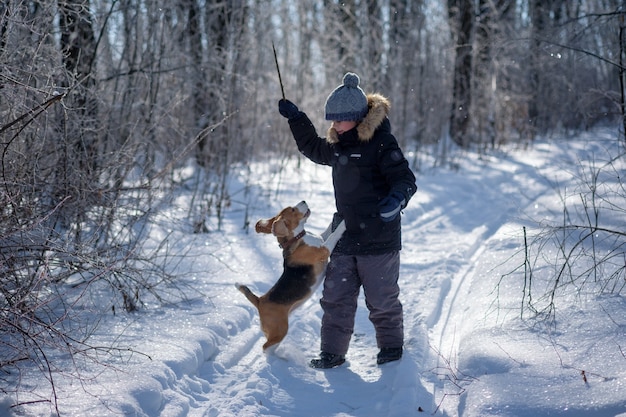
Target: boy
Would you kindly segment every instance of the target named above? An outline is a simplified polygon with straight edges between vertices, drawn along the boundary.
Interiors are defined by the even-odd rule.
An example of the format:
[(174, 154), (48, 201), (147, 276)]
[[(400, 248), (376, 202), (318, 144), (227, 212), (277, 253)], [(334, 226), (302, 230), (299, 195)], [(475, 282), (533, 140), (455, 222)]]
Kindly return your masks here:
[(401, 359), (403, 351), (403, 312), (399, 298), (399, 252), (401, 248), (400, 212), (416, 191), (415, 178), (392, 133), (387, 115), (390, 107), (388, 99), (379, 94), (365, 94), (359, 86), (360, 79), (355, 73), (345, 73), (342, 83), (328, 97), (325, 104), (325, 119), (332, 122), (325, 138), (319, 137), (315, 128), (306, 114), (300, 111), (296, 105), (285, 99), (279, 101), (279, 113), (286, 117), (299, 150), (313, 162), (331, 166), (337, 212), (333, 219), (333, 228), (343, 219), (346, 225), (346, 231), (334, 250), (327, 268), (321, 303), (323, 311), (321, 334), (321, 352), (318, 358), (311, 360), (310, 366), (323, 369), (337, 367), (344, 363), (353, 331), (359, 291), (363, 287), (370, 320), (374, 325), (379, 351), (377, 361), (378, 365)]

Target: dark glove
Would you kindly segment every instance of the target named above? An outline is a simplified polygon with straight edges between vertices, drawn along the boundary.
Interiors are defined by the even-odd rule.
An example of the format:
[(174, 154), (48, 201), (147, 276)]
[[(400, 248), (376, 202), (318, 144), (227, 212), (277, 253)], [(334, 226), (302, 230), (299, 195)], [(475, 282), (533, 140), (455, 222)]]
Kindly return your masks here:
[(301, 113), (296, 105), (290, 101), (285, 99), (281, 99), (278, 104), (279, 112), (282, 116), (290, 120), (298, 117)]
[(401, 193), (396, 191), (392, 193), (380, 201), (378, 205), (380, 211), (380, 215), (381, 219), (385, 222), (390, 222), (394, 220), (399, 214), (401, 210), (405, 207), (406, 203), (406, 199)]

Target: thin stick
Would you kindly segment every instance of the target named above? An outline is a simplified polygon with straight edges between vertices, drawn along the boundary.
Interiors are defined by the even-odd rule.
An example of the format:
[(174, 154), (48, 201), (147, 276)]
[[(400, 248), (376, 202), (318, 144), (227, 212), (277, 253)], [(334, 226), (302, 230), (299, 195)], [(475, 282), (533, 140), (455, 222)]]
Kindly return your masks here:
[(283, 100), (285, 100), (285, 94), (281, 75), (277, 58), (277, 55), (275, 47), (273, 42), (272, 41), (272, 45), (274, 56), (275, 62), (280, 84)]

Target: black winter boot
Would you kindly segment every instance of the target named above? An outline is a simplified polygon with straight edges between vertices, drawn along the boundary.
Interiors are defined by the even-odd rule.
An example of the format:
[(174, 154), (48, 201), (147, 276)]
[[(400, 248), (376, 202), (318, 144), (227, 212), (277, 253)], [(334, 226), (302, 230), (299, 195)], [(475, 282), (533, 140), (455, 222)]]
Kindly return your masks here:
[(380, 365), (390, 362), (398, 360), (402, 357), (403, 351), (403, 347), (395, 348), (384, 348), (386, 347), (380, 349), (380, 351), (377, 356), (377, 364)]
[(341, 365), (345, 362), (345, 355), (339, 355), (326, 352), (321, 352), (319, 359), (313, 359), (310, 361), (310, 365), (312, 368), (323, 369), (327, 369), (337, 367)]

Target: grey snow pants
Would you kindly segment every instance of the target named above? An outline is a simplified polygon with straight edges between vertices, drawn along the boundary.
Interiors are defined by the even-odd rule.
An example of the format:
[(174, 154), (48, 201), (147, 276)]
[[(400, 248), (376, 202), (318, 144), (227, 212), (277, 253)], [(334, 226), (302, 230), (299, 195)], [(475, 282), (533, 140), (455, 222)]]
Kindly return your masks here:
[(388, 347), (393, 348), (403, 346), (403, 314), (402, 305), (398, 298), (399, 294), (398, 280), (399, 276), (399, 250), (394, 252), (378, 255), (347, 255), (339, 254), (333, 255), (327, 268), (322, 297), (320, 301), (323, 310), (321, 334), (321, 350), (329, 353), (346, 355), (354, 327), (358, 298), (361, 286), (363, 287), (366, 305), (369, 310), (369, 318), (375, 329), (378, 348)]

